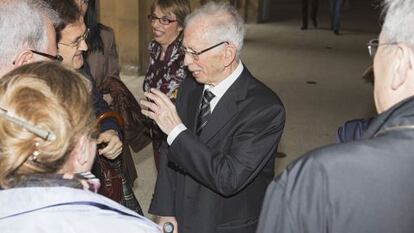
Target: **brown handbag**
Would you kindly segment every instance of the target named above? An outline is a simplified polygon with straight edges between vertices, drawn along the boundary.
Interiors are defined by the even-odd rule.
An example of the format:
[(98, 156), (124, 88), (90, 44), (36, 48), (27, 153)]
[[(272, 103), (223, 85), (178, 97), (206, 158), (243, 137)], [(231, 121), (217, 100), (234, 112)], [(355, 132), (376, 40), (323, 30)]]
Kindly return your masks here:
[(100, 179), (101, 183), (98, 193), (107, 197), (117, 202), (122, 204), (123, 196), (122, 178), (118, 174), (112, 161), (110, 161), (102, 156), (98, 155), (97, 154), (96, 159), (92, 169), (92, 172), (96, 177)]
[[(123, 158), (125, 155), (125, 151), (123, 151), (122, 154), (115, 159), (111, 160), (99, 155), (96, 156), (96, 160), (93, 165), (92, 172), (99, 178), (101, 182), (101, 186), (98, 192), (99, 193), (123, 205), (139, 214), (143, 215), (141, 207), (133, 192), (132, 187), (130, 183), (123, 170), (124, 166)], [(97, 117), (98, 123), (107, 118), (113, 118), (117, 121), (118, 125), (122, 128), (124, 127), (124, 122), (121, 116), (116, 112), (106, 112)], [(104, 147), (107, 145), (101, 144), (100, 147)], [(128, 151), (130, 148), (123, 148)]]
[[(97, 153), (95, 162), (92, 169), (92, 173), (99, 178), (101, 182), (101, 186), (98, 192), (99, 193), (117, 202), (122, 204), (123, 198), (123, 191), (122, 178), (117, 171), (117, 163), (121, 164), (119, 158), (114, 160), (110, 160), (102, 156)], [(97, 117), (98, 124), (103, 120), (109, 118), (114, 118), (121, 127), (123, 126), (123, 119), (115, 112), (105, 112)], [(101, 144), (97, 146), (104, 147), (106, 146)]]

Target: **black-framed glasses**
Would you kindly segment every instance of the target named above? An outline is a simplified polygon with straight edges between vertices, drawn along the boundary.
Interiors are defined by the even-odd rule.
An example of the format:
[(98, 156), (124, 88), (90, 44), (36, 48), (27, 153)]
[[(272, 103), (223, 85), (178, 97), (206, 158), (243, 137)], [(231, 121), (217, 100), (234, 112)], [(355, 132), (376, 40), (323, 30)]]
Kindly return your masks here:
[(193, 49), (182, 46), (180, 50), (183, 55), (188, 54), (195, 60), (199, 60), (199, 55), (200, 55), (217, 47), (223, 44), (228, 44), (228, 42), (226, 41), (222, 41), (224, 42), (221, 42), (209, 47), (198, 52), (193, 50)]
[(60, 42), (57, 44), (61, 44), (66, 46), (79, 48), (81, 42), (86, 40), (88, 38), (90, 30), (88, 29), (90, 28), (87, 28), (83, 35), (82, 35), (79, 37), (74, 41), (70, 43), (64, 43)]
[(34, 50), (29, 50), (32, 52), (36, 54), (50, 59), (56, 61), (61, 62), (63, 61), (63, 57), (59, 55), (52, 55), (45, 53)]
[[(53, 55), (46, 53), (41, 52), (34, 50), (30, 50), (31, 52), (36, 54), (50, 59), (54, 61), (62, 62), (63, 61), (63, 57), (59, 55)], [(15, 65), (16, 61), (12, 61), (14, 62), (11, 64)]]
[(398, 44), (396, 42), (388, 43), (382, 43), (380, 44), (378, 39), (376, 37), (375, 39), (371, 39), (367, 44), (368, 52), (371, 58), (374, 58), (379, 46), (384, 45), (394, 45)]
[(88, 4), (89, 2), (89, 0), (83, 0), (81, 1), (85, 4)]
[(156, 20), (158, 20), (160, 24), (164, 25), (168, 25), (173, 22), (176, 22), (177, 20), (170, 19), (164, 16), (165, 17), (161, 17), (161, 18), (151, 14), (150, 13), (147, 17), (149, 21), (150, 20), (152, 22)]

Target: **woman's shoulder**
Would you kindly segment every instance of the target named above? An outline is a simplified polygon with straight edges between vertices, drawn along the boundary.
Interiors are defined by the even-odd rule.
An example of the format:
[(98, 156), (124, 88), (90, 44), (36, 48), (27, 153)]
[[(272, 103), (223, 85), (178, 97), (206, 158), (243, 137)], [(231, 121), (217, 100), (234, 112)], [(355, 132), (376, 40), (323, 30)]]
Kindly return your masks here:
[(116, 37), (114, 35), (114, 30), (110, 27), (103, 24), (99, 24), (100, 30), (100, 34), (102, 38), (112, 38)]

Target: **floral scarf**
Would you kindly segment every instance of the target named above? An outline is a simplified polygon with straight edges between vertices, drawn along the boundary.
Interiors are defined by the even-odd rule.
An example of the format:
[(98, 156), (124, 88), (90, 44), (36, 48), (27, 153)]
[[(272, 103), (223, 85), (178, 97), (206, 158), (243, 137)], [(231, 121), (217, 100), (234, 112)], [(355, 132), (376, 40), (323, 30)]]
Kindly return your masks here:
[(143, 87), (145, 91), (149, 91), (150, 88), (155, 88), (166, 94), (170, 99), (174, 101), (176, 97), (178, 88), (181, 82), (188, 76), (188, 72), (184, 65), (184, 55), (180, 53), (180, 49), (182, 44), (182, 39), (183, 37), (181, 33), (174, 42), (169, 45), (166, 51), (165, 55), (164, 60), (160, 60), (161, 50), (161, 45), (155, 41), (152, 41), (148, 47), (150, 55), (150, 64), (146, 75), (144, 81)]

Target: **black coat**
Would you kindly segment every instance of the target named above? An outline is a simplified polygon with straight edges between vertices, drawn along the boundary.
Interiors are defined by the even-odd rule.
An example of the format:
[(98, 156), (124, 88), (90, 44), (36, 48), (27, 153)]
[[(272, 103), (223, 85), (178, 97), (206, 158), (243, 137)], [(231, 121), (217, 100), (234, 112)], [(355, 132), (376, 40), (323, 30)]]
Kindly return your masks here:
[(381, 233), (410, 233), (414, 231), (414, 100), (411, 98), (395, 106), (391, 109), (381, 114), (373, 120), (363, 138), (354, 142), (330, 146), (310, 152), (288, 167), (282, 175), (269, 185), (263, 207), (257, 233), (357, 233), (366, 233), (370, 232)]
[(177, 110), (183, 122), (188, 129), (179, 134), (170, 147), (161, 151), (161, 157), (160, 168), (153, 200), (150, 209), (151, 213), (163, 216), (176, 216), (180, 233), (203, 233), (224, 232), (251, 233), (255, 231), (266, 187), (273, 178), (275, 153), (283, 130), (285, 119), (284, 109), (280, 100), (270, 89), (252, 77), (245, 67), (243, 72), (222, 97), (218, 103), (199, 137), (195, 133), (195, 126), (204, 85), (197, 84), (192, 77), (184, 80), (178, 93), (177, 104)]

